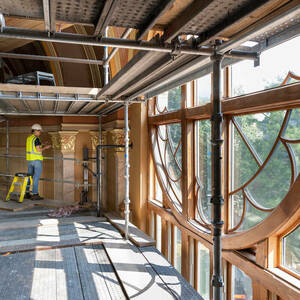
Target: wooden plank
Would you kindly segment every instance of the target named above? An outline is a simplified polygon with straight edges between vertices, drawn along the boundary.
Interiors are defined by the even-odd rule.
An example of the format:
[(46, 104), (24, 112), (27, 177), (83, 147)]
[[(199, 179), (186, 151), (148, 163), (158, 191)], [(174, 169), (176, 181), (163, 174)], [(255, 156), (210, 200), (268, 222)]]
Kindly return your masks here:
[(30, 297), (30, 299), (57, 300), (56, 293), (56, 249), (52, 249), (45, 251), (36, 251), (35, 254), (36, 255), (33, 275), (32, 286)]
[(168, 25), (163, 36), (162, 37), (164, 41), (169, 42), (179, 34), (184, 27), (185, 26), (195, 18), (206, 8), (214, 1), (211, 0), (195, 0), (178, 16), (169, 24)]
[(52, 93), (56, 94), (58, 93), (75, 95), (73, 94), (86, 95), (91, 95), (96, 96), (100, 91), (100, 89), (96, 88), (71, 87), (53, 86), (28, 85), (14, 84), (6, 84), (0, 83), (0, 91), (14, 92), (15, 91), (26, 93), (38, 93), (36, 92), (43, 93)]
[[(143, 232), (134, 225), (130, 223), (129, 224), (129, 229), (130, 237), (129, 237), (132, 242), (139, 247), (148, 246), (152, 246), (156, 244), (155, 240), (150, 237)], [(104, 215), (106, 216), (111, 223), (123, 233), (125, 232), (125, 220), (111, 213), (105, 213)]]
[(135, 246), (124, 241), (120, 241), (117, 243), (104, 243), (104, 246), (111, 261), (129, 298), (140, 299), (175, 299), (175, 298), (152, 268), (139, 250)]
[(199, 299), (204, 300), (196, 291), (184, 278), (161, 254), (155, 247), (144, 247), (139, 249), (140, 250), (149, 263), (154, 269), (160, 277), (165, 284), (172, 292), (178, 299)]
[(93, 245), (93, 246), (98, 263), (103, 276), (105, 278), (108, 289), (112, 300), (118, 300), (127, 299), (123, 291), (111, 264), (104, 249), (102, 245)]
[(95, 27), (94, 34), (92, 35), (97, 36), (102, 36), (105, 30), (105, 29), (108, 25), (118, 4), (119, 1), (117, 0), (106, 0), (103, 8), (100, 14), (99, 18)]
[(53, 226), (41, 226), (37, 228), (32, 228), (4, 231), (0, 232), (0, 251), (5, 252), (24, 251), (38, 249), (40, 250), (66, 246), (79, 245), (108, 242), (117, 242), (123, 239), (118, 231), (110, 223), (104, 222), (98, 222), (96, 223), (83, 223), (85, 224), (75, 223), (67, 225)]
[(66, 248), (56, 249), (56, 277), (57, 287), (56, 291), (57, 299), (69, 299), (84, 300), (83, 296), (78, 268), (77, 267), (77, 263), (75, 255), (74, 249), (75, 248), (71, 247)]
[(0, 292), (0, 299), (12, 300), (19, 299), (29, 299), (31, 290), (32, 277), (34, 268), (35, 256), (35, 252), (30, 252), (28, 253), (23, 253), (5, 256), (0, 256), (0, 271), (3, 275), (1, 279)]
[(16, 201), (12, 200), (6, 201), (0, 201), (0, 210), (10, 211), (12, 212), (25, 210), (30, 208), (34, 207), (34, 202), (33, 204), (30, 200), (24, 199), (22, 203), (20, 203)]
[(43, 214), (46, 214), (51, 212), (52, 211), (48, 209), (30, 208), (28, 210), (12, 212), (3, 210), (2, 212), (0, 209), (0, 219), (1, 221), (4, 220), (3, 218), (9, 219), (7, 218), (15, 218), (29, 216), (35, 216), (33, 215), (39, 216)]
[(45, 199), (43, 200), (28, 200), (31, 201), (34, 205), (35, 206), (39, 207), (54, 208), (59, 208), (69, 206), (73, 206), (75, 205), (74, 202), (65, 202), (58, 200)]
[(90, 299), (92, 300), (97, 299), (111, 299), (109, 291), (104, 278), (102, 274), (93, 248), (88, 246), (82, 247), (75, 247), (75, 253), (77, 261), (84, 298), (85, 300)]
[(79, 223), (98, 222), (106, 221), (106, 218), (101, 217), (87, 216), (76, 216), (76, 217), (54, 218), (36, 218), (28, 220), (13, 220), (6, 222), (0, 222), (0, 230), (16, 229), (21, 228), (26, 228), (42, 226), (62, 225), (67, 224), (71, 224), (75, 222)]

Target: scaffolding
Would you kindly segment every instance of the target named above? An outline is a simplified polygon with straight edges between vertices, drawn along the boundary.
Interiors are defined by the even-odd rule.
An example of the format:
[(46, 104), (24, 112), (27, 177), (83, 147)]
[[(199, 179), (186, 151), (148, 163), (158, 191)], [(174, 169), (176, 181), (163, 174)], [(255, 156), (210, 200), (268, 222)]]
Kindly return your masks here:
[[(93, 35), (82, 35), (56, 32), (55, 28), (56, 24), (55, 14), (51, 10), (45, 17), (46, 31), (39, 31), (6, 27), (3, 15), (0, 14), (1, 31), (0, 38), (33, 40), (105, 47), (103, 61), (80, 61), (73, 59), (73, 63), (87, 63), (103, 65), (104, 71), (104, 87), (93, 92), (79, 90), (75, 93), (56, 90), (37, 92), (20, 89), (16, 91), (14, 86), (9, 90), (0, 84), (1, 115), (95, 116), (99, 117), (99, 144), (96, 149), (97, 207), (97, 215), (101, 215), (102, 199), (101, 195), (102, 185), (102, 149), (109, 145), (102, 145), (102, 117), (124, 107), (125, 139), (125, 198), (125, 238), (129, 239), (130, 233), (128, 229), (129, 219), (130, 188), (129, 183), (129, 135), (128, 106), (132, 103), (142, 103), (151, 97), (169, 89), (194, 79), (204, 72), (213, 72), (213, 110), (211, 116), (213, 132), (212, 140), (213, 154), (213, 193), (211, 201), (213, 205), (214, 263), (214, 272), (212, 282), (215, 300), (222, 300), (222, 289), (223, 285), (221, 259), (221, 239), (223, 223), (221, 217), (221, 209), (223, 202), (221, 190), (221, 128), (222, 124), (220, 82), (221, 76), (220, 71), (222, 62), (228, 65), (240, 60), (247, 59), (253, 60), (258, 66), (260, 52), (274, 45), (283, 39), (287, 39), (299, 34), (300, 30), (299, 22), (300, 8), (299, 2), (295, 5), (287, 4), (281, 13), (239, 34), (234, 39), (219, 44), (217, 37), (220, 32), (232, 25), (240, 18), (252, 12), (266, 1), (254, 1), (242, 10), (238, 10), (226, 24), (222, 23), (221, 19), (210, 17), (217, 25), (204, 32), (196, 25), (202, 18), (200, 12), (206, 11), (209, 15), (215, 13), (206, 6), (197, 7), (197, 11), (193, 12), (195, 27), (192, 34), (204, 33), (199, 36), (188, 41), (176, 39), (183, 32), (188, 32), (188, 22), (183, 22), (187, 17), (181, 19), (178, 26), (169, 26), (162, 38), (155, 37), (150, 41), (140, 40), (144, 35), (170, 6), (172, 1), (168, 1), (162, 6), (149, 8), (150, 2), (146, 1), (144, 6), (145, 12), (139, 15), (147, 15), (146, 10), (155, 11), (153, 20), (138, 20), (134, 23), (130, 10), (120, 13), (121, 17), (116, 21), (118, 26), (127, 28), (121, 38), (108, 38), (107, 33), (107, 27), (111, 24), (115, 6), (111, 4), (106, 17), (101, 12)], [(141, 50), (113, 79), (109, 81), (109, 62), (119, 48)], [(130, 31), (129, 27), (141, 29), (136, 40), (125, 40)], [(258, 41), (258, 46), (252, 49), (245, 49), (240, 45), (251, 39)], [(30, 105), (30, 101), (40, 101), (40, 111), (33, 110)], [(6, 160), (6, 167), (8, 171), (8, 143), (9, 138), (7, 130)], [(278, 28), (285, 28), (289, 26), (287, 33), (278, 32)], [(108, 56), (108, 47), (116, 48)], [(88, 21), (94, 23), (93, 17), (87, 16)], [(231, 5), (239, 5), (238, 1), (231, 1)], [(123, 25), (131, 20), (130, 26)], [(65, 60), (72, 61), (72, 57)], [(105, 108), (102, 104), (108, 104)]]

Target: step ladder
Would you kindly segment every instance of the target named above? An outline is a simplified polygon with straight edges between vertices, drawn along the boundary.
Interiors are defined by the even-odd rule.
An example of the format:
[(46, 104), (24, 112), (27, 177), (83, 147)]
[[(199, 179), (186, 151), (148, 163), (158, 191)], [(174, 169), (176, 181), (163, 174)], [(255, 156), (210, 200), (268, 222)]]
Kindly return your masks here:
[(32, 179), (31, 174), (27, 173), (16, 173), (11, 185), (5, 201), (12, 200), (16, 200), (16, 197), (19, 203), (22, 203), (24, 198), (28, 181), (30, 182), (30, 188), (32, 188)]

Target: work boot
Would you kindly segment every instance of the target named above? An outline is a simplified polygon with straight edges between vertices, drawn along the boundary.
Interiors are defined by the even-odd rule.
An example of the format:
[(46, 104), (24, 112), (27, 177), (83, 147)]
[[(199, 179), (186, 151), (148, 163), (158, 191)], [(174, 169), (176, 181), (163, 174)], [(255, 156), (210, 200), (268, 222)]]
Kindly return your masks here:
[(32, 196), (31, 196), (30, 192), (26, 192), (24, 196), (24, 199), (31, 199)]
[(42, 200), (45, 199), (38, 194), (34, 194), (31, 196), (31, 200)]

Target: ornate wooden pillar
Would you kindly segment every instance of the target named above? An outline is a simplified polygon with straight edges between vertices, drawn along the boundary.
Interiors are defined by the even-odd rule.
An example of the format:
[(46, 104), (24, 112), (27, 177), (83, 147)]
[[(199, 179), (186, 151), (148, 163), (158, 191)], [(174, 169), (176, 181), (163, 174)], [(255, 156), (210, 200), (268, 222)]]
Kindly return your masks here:
[[(113, 165), (110, 165), (111, 170), (110, 179), (112, 182), (113, 193), (114, 197), (112, 198), (112, 202), (110, 206), (115, 212), (121, 213), (121, 207), (123, 207), (123, 203), (125, 196), (125, 184), (124, 173), (125, 167), (124, 148), (112, 148), (110, 151), (111, 156), (113, 156), (113, 162), (112, 160)], [(108, 139), (110, 144), (117, 145), (124, 145), (124, 129), (114, 129), (109, 131), (109, 135)]]
[[(75, 181), (74, 167), (75, 163), (73, 160), (61, 160), (67, 158), (75, 158), (75, 148), (76, 136), (79, 131), (59, 131), (57, 132), (49, 132), (52, 140), (53, 152), (54, 158), (58, 158), (54, 162), (54, 179), (59, 180), (71, 181)], [(54, 183), (54, 200), (62, 200), (62, 202), (71, 203), (75, 202), (74, 195), (75, 185), (66, 183)]]

